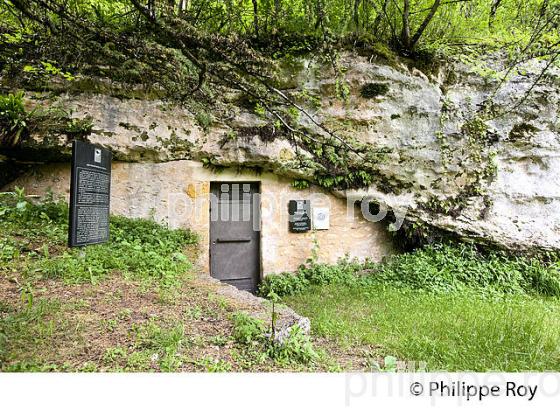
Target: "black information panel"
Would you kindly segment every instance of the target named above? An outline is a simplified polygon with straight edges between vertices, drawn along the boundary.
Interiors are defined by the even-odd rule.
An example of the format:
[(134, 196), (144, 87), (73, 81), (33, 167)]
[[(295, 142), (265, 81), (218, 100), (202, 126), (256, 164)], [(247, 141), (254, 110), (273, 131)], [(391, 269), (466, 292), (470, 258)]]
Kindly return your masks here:
[(72, 159), (70, 205), (69, 236), (69, 246), (73, 247), (106, 242), (109, 238), (109, 219), (110, 197), (111, 167), (111, 159), (112, 155), (110, 151), (82, 141), (74, 141), (72, 149)]
[(310, 231), (311, 227), (311, 220), (310, 216), (311, 212), (310, 200), (290, 200), (288, 205), (289, 217), (289, 227), (291, 232), (295, 232), (297, 233)]

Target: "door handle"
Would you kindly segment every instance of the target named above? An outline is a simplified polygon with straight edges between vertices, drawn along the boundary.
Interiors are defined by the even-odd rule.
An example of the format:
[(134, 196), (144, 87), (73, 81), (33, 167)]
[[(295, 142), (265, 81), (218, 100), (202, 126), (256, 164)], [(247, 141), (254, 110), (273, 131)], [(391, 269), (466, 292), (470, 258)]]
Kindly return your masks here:
[(237, 238), (227, 239), (219, 238), (215, 241), (218, 243), (233, 243), (246, 242), (250, 242), (251, 240), (251, 238)]

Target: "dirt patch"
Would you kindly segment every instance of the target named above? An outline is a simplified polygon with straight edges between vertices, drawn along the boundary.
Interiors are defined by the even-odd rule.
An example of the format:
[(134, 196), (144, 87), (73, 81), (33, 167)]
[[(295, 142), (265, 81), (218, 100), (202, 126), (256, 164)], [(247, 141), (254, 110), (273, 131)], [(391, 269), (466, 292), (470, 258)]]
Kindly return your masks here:
[[(0, 347), (0, 358), (4, 358), (1, 368), (11, 370), (46, 371), (235, 371), (315, 371), (368, 369), (362, 352), (349, 353), (340, 349), (333, 342), (322, 339), (313, 339), (314, 345), (324, 351), (326, 356), (321, 362), (313, 365), (280, 365), (249, 346), (239, 346), (232, 337), (233, 332), (232, 313), (243, 311), (267, 321), (271, 314), (270, 303), (245, 292), (240, 292), (204, 276), (185, 277), (180, 288), (164, 291), (148, 283), (137, 283), (126, 279), (116, 272), (97, 284), (66, 284), (60, 280), (42, 280), (34, 284), (32, 308), (22, 296), (21, 283), (16, 274), (0, 277), (0, 323), (3, 327), (0, 333), (13, 336)], [(279, 308), (283, 323), (295, 323), (302, 318), (288, 308)], [(22, 328), (12, 328), (16, 317), (23, 321)], [(173, 331), (180, 331), (180, 340), (173, 344)], [(170, 345), (174, 348), (171, 356), (167, 354)]]

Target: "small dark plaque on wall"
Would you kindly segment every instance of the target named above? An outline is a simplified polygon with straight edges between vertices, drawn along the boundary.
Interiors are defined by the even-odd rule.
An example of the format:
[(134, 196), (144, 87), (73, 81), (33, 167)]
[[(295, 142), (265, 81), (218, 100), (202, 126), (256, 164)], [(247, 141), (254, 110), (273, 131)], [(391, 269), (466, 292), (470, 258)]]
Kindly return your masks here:
[(111, 180), (111, 163), (112, 155), (109, 150), (81, 141), (73, 141), (72, 156), (69, 225), (69, 238), (68, 243), (70, 247), (74, 247), (102, 243), (108, 241), (109, 237), (110, 184)]
[(289, 228), (291, 232), (300, 233), (309, 231), (311, 228), (311, 208), (309, 200), (290, 200), (288, 205), (289, 217)]

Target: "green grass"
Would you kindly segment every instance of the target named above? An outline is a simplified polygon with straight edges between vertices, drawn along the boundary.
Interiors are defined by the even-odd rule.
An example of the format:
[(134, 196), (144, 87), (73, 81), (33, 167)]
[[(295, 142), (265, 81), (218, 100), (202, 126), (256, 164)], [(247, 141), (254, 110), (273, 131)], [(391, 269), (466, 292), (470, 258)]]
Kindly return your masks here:
[(396, 355), (400, 360), (426, 362), (428, 370), (470, 371), (531, 371), (560, 370), (560, 301), (556, 299), (507, 294), (490, 296), (471, 291), (444, 293), (395, 288), (389, 285), (375, 284), (365, 286), (338, 284), (314, 285), (304, 292), (284, 297), (283, 301), (311, 319), (313, 332), (318, 335), (337, 340), (344, 348), (354, 349), (362, 345), (373, 345), (377, 347), (380, 355)]
[[(21, 310), (16, 310), (9, 306), (0, 306), (0, 371), (45, 371), (54, 369), (43, 363), (34, 356), (32, 351), (46, 351), (49, 347), (49, 340), (56, 333), (69, 334), (73, 330), (66, 321), (62, 320), (59, 315), (61, 304), (59, 300), (51, 300), (43, 299), (38, 301), (33, 305)], [(18, 361), (5, 366), (13, 354), (12, 352), (18, 352)], [(33, 349), (28, 348), (33, 345)]]
[[(191, 264), (182, 251), (197, 240), (189, 231), (167, 229), (151, 221), (111, 217), (111, 240), (106, 244), (77, 249), (66, 248), (67, 206), (49, 201), (41, 205), (32, 205), (19, 190), (16, 195), (0, 195), (0, 280), (11, 281), (9, 298), (0, 299), (0, 370), (5, 371), (175, 371), (186, 367), (209, 371), (246, 370), (276, 368), (303, 370), (340, 368), (321, 349), (315, 350), (309, 338), (296, 331), (283, 348), (272, 345), (263, 333), (267, 325), (229, 309), (228, 303), (212, 293), (191, 290), (192, 295), (185, 295), (184, 281)], [(311, 319), (314, 334), (333, 340), (343, 349), (359, 351), (365, 346), (377, 356), (395, 356), (400, 360), (426, 362), (429, 370), (517, 371), (560, 370), (560, 311), (558, 263), (557, 256), (535, 257), (512, 256), (496, 251), (482, 253), (472, 246), (456, 244), (434, 246), (394, 257), (382, 264), (343, 262), (337, 265), (312, 264), (295, 275), (268, 276), (260, 292), (283, 295), (283, 301)], [(157, 294), (158, 304), (151, 307), (158, 316), (145, 315), (125, 304), (123, 295), (130, 284), (129, 294), (149, 303)], [(82, 349), (92, 337), (100, 337), (115, 334), (107, 339), (99, 354), (84, 358)], [(118, 287), (101, 299), (94, 297), (109, 275), (120, 279)], [(211, 317), (226, 324), (220, 331), (198, 328), (203, 317)], [(66, 300), (61, 285), (81, 284), (74, 300)], [(230, 355), (213, 357), (205, 350), (208, 344), (219, 347)], [(163, 298), (161, 292), (177, 299), (178, 303)], [(52, 284), (51, 294), (45, 293)]]
[(183, 252), (187, 245), (196, 243), (196, 235), (184, 230), (170, 230), (153, 221), (112, 216), (110, 220), (110, 239), (107, 243), (88, 247), (68, 249), (66, 245), (68, 225), (68, 209), (66, 204), (48, 201), (40, 205), (33, 205), (24, 198), (23, 191), (15, 195), (4, 194), (0, 196), (0, 259), (3, 263), (0, 267), (0, 274), (14, 272), (21, 274), (30, 283), (42, 279), (61, 279), (68, 283), (97, 283), (110, 273), (118, 272), (126, 278), (141, 279), (148, 281), (157, 281), (159, 286), (168, 288), (178, 284), (178, 279), (192, 266)]
[(261, 293), (283, 295), (283, 301), (311, 319), (312, 329), (316, 334), (336, 341), (344, 348), (372, 347), (376, 356), (395, 356), (404, 361), (425, 362), (429, 370), (468, 371), (529, 371), (560, 370), (560, 262), (557, 254), (515, 255), (496, 250), (481, 249), (469, 244), (450, 243), (429, 246), (409, 253), (394, 256), (382, 263), (356, 263), (345, 260), (336, 265), (312, 263), (293, 274), (272, 275), (264, 279)]
[(301, 266), (298, 272), (266, 276), (259, 290), (261, 295), (269, 297), (277, 295), (301, 314), (310, 317), (314, 333), (336, 341), (346, 349), (362, 350), (365, 346), (377, 356), (395, 356), (404, 361), (424, 362), (429, 370), (468, 371), (501, 371), (560, 370), (560, 259), (558, 254), (517, 255), (494, 249), (484, 249), (465, 243), (448, 243), (427, 246), (410, 253), (395, 255), (382, 263), (358, 263), (344, 259), (334, 266), (313, 261), (308, 266)]
[[(68, 284), (86, 284), (94, 287), (111, 275), (156, 292), (162, 301), (175, 295), (191, 268), (191, 264), (184, 252), (186, 247), (196, 243), (196, 237), (189, 231), (168, 229), (153, 221), (111, 216), (111, 239), (104, 244), (72, 249), (67, 248), (68, 208), (66, 204), (48, 200), (41, 204), (33, 204), (27, 200), (22, 190), (0, 194), (0, 280), (13, 282), (17, 285), (18, 299), (0, 303), (0, 369), (18, 371), (66, 370), (64, 367), (43, 364), (60, 353), (51, 350), (54, 338), (60, 340), (71, 336), (82, 344), (80, 322), (67, 313), (79, 310), (80, 306), (72, 307), (64, 300), (42, 298), (46, 285), (45, 280), (56, 280)], [(132, 354), (118, 346), (109, 349), (103, 357), (103, 365), (113, 365), (113, 369), (147, 370), (152, 363), (151, 356), (157, 355), (156, 366), (163, 371), (172, 371), (180, 364), (174, 356), (180, 345), (179, 328), (169, 330), (160, 328), (151, 323), (131, 330), (138, 333), (137, 343), (141, 353)], [(114, 318), (104, 319), (99, 322), (105, 332), (112, 332), (125, 321), (129, 320), (133, 312), (129, 309), (120, 309)], [(115, 289), (111, 296), (118, 300), (122, 289)], [(99, 364), (86, 364), (94, 372)], [(108, 308), (113, 301), (107, 300)], [(141, 354), (150, 356), (146, 359)]]
[(175, 372), (188, 359), (186, 355), (188, 347), (183, 325), (176, 321), (164, 321), (153, 318), (142, 324), (133, 324), (129, 332), (134, 342), (129, 346), (123, 345), (112, 346), (106, 349), (102, 357), (102, 366), (113, 371), (140, 371), (144, 372), (158, 370), (164, 372)]
[(104, 244), (72, 249), (66, 246), (68, 212), (66, 204), (48, 200), (41, 204), (32, 204), (20, 189), (12, 193), (0, 194), (0, 371), (74, 371), (91, 372), (154, 371), (169, 372), (189, 370), (216, 372), (235, 370), (302, 370), (334, 368), (331, 359), (314, 351), (310, 338), (295, 329), (282, 347), (272, 344), (267, 335), (268, 327), (264, 322), (236, 310), (228, 299), (215, 293), (212, 288), (191, 280), (189, 255), (197, 238), (188, 231), (168, 229), (152, 221), (111, 216), (111, 240)]

